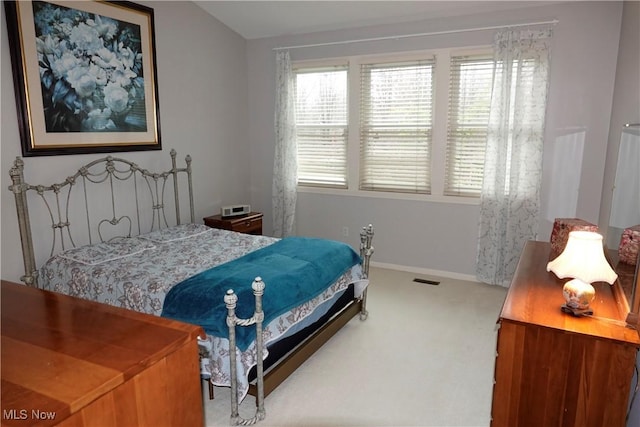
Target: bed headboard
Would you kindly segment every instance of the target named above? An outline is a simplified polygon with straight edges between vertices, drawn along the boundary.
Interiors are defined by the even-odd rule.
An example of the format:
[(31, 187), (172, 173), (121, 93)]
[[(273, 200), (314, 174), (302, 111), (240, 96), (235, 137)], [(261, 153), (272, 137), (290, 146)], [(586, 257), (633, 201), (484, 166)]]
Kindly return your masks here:
[[(42, 255), (49, 257), (63, 250), (88, 244), (107, 241), (122, 237), (130, 237), (175, 225), (180, 225), (182, 216), (179, 203), (188, 201), (190, 222), (195, 222), (191, 163), (191, 157), (187, 154), (184, 169), (176, 166), (176, 150), (170, 150), (172, 168), (164, 172), (151, 172), (130, 161), (110, 156), (95, 160), (83, 166), (62, 182), (49, 185), (33, 185), (24, 181), (24, 161), (18, 156), (9, 172), (12, 182), (8, 189), (14, 193), (21, 241), (25, 274), (20, 279), (27, 285), (38, 287), (37, 259)], [(186, 188), (187, 195), (180, 194), (180, 188)], [(34, 235), (39, 236), (34, 247)], [(51, 247), (47, 254), (42, 248)], [(30, 207), (34, 209), (30, 217)]]

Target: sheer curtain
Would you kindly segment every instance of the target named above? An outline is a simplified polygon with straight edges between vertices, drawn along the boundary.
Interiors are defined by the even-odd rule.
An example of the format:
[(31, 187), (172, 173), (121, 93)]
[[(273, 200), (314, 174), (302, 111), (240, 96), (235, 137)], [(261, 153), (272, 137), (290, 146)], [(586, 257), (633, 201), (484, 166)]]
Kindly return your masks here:
[(494, 39), (494, 52), (495, 66), (481, 202), (476, 274), (478, 280), (492, 284), (507, 286), (514, 272), (522, 249), (526, 241), (537, 237), (542, 169), (543, 140), (549, 69), (549, 53), (553, 29), (535, 30), (516, 30), (506, 29), (497, 33)]
[(273, 220), (273, 232), (275, 237), (285, 237), (294, 233), (295, 227), (295, 215), (297, 195), (297, 147), (295, 135), (295, 113), (294, 76), (291, 65), (289, 51), (277, 51), (276, 56), (277, 69), (276, 74), (275, 139), (275, 149), (272, 194)]

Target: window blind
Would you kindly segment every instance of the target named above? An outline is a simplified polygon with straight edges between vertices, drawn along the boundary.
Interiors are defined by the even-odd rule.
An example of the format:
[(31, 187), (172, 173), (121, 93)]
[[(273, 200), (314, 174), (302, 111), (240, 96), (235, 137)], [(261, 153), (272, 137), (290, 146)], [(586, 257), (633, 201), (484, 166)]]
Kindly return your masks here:
[(296, 70), (296, 133), (298, 148), (298, 185), (319, 186), (341, 188), (347, 188), (347, 139), (348, 135), (347, 96), (347, 71), (346, 67), (334, 67), (330, 70)]
[(490, 54), (469, 56), (451, 56), (450, 75), (449, 102), (444, 195), (479, 197), (482, 186), (486, 141), (491, 99), (494, 63)]
[(430, 158), (433, 112), (433, 89), (434, 57), (423, 60), (388, 64), (362, 64), (361, 69), (360, 144), (360, 190), (368, 190), (430, 194)]

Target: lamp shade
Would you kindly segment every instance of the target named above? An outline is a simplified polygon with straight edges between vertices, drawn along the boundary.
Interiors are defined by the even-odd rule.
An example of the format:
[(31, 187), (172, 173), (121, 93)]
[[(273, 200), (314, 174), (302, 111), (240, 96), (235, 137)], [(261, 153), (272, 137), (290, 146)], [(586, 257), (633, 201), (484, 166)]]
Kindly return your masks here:
[(605, 258), (602, 240), (603, 236), (595, 232), (587, 231), (573, 231), (569, 233), (569, 237), (565, 248), (561, 254), (547, 265), (547, 271), (552, 271), (558, 278), (575, 278), (587, 283), (599, 282), (603, 281), (613, 285), (618, 276)]

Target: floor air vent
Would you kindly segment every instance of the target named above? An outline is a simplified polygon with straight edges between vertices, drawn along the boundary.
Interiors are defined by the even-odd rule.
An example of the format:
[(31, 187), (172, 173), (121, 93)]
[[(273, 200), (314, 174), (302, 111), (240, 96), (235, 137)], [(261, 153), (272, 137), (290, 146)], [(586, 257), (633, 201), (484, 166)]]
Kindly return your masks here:
[(419, 283), (427, 284), (436, 286), (440, 284), (440, 282), (436, 281), (429, 280), (425, 279), (418, 278), (414, 278), (413, 281)]

